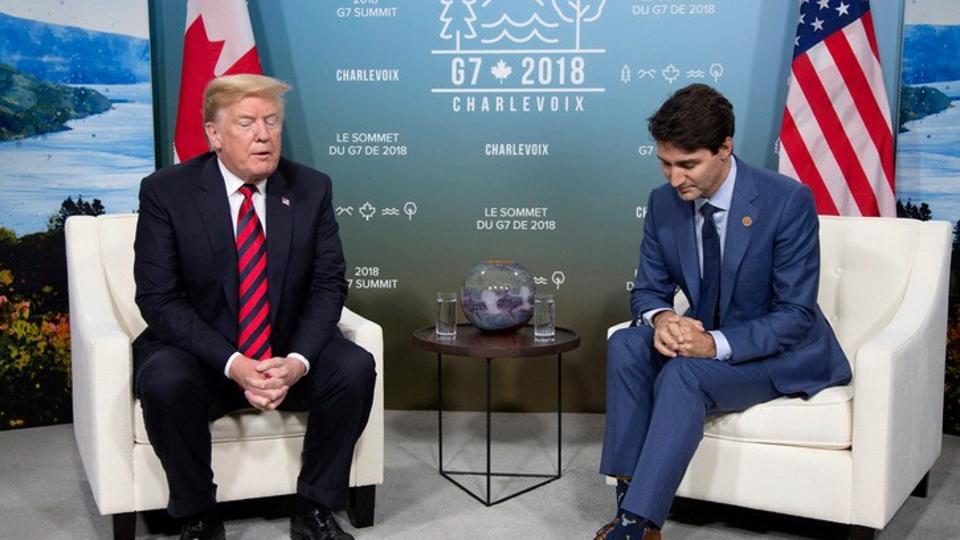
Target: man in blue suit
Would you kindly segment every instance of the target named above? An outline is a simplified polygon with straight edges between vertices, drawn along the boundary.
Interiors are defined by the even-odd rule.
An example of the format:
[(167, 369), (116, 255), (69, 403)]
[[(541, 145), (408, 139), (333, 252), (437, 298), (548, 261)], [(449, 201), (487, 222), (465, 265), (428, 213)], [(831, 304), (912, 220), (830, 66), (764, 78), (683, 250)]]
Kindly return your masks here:
[[(811, 396), (826, 387), (848, 383), (851, 374), (848, 363), (817, 302), (820, 261), (817, 214), (810, 189), (792, 179), (748, 165), (733, 155), (734, 115), (730, 101), (708, 85), (694, 84), (675, 92), (647, 122), (667, 184), (651, 191), (631, 303), (633, 326), (616, 332), (609, 340), (607, 358), (607, 420), (600, 473), (617, 477), (617, 517), (597, 532), (597, 538), (657, 538), (677, 488), (703, 435), (704, 420), (708, 415), (736, 411), (785, 395)], [(684, 315), (673, 312), (673, 299), (678, 287), (691, 303)]]

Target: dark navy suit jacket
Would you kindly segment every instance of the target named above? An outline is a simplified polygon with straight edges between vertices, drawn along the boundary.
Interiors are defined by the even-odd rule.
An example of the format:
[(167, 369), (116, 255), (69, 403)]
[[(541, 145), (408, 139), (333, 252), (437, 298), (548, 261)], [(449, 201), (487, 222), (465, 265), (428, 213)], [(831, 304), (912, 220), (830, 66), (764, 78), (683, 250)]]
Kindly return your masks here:
[[(824, 388), (847, 383), (851, 376), (849, 365), (832, 330), (817, 304), (820, 265), (819, 224), (810, 188), (790, 178), (751, 166), (738, 159), (736, 181), (727, 225), (722, 265), (720, 311), (720, 330), (728, 340), (732, 351), (731, 364), (753, 361), (763, 362), (778, 390), (785, 394), (812, 395)], [(695, 232), (694, 203), (683, 201), (669, 184), (653, 189), (650, 196), (640, 251), (640, 260), (631, 299), (634, 320), (648, 310), (673, 307), (674, 295), (678, 286), (690, 302), (689, 316), (697, 317), (700, 304), (700, 274)]]
[[(215, 154), (208, 153), (184, 163), (158, 171), (143, 180), (140, 190), (140, 212), (136, 231), (134, 272), (137, 285), (136, 301), (148, 327), (134, 342), (135, 361), (145, 359), (153, 351), (169, 343), (193, 354), (218, 372), (222, 372), (229, 357), (236, 351), (238, 295), (236, 246), (228, 199)], [(295, 351), (313, 362), (337, 329), (347, 290), (344, 258), (332, 206), (331, 180), (320, 172), (281, 158), (277, 169), (269, 178), (266, 190), (266, 234), (272, 350), (276, 357)]]

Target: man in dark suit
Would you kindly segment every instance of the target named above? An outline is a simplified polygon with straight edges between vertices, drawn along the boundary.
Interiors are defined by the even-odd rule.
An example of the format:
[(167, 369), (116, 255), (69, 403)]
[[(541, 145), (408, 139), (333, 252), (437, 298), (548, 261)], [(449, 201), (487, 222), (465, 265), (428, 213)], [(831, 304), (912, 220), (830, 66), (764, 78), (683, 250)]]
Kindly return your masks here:
[(183, 522), (181, 538), (223, 538), (225, 529), (215, 513), (216, 487), (213, 481), (209, 421), (241, 407), (309, 411), (291, 530), (293, 538), (352, 539), (341, 530), (330, 511), (344, 505), (354, 445), (365, 426), (372, 402), (376, 375), (372, 355), (344, 338), (336, 328), (346, 295), (345, 264), (332, 205), (331, 181), (326, 175), (280, 157), (285, 83), (259, 75), (234, 75), (213, 80), (205, 92), (203, 118), (212, 152), (155, 173), (142, 181), (135, 247), (136, 300), (148, 327), (134, 342), (135, 392), (140, 399), (149, 439), (164, 468), (170, 490), (168, 512)]
[[(789, 178), (751, 166), (733, 156), (734, 115), (731, 103), (710, 86), (695, 84), (675, 92), (649, 120), (648, 127), (656, 143), (662, 171), (669, 183), (651, 191), (640, 250), (640, 259), (631, 299), (633, 326), (616, 332), (607, 343), (607, 420), (600, 473), (617, 477), (617, 516), (596, 534), (599, 539), (658, 537), (676, 490), (703, 435), (703, 424), (707, 415), (740, 410), (785, 395), (811, 396), (826, 387), (848, 383), (851, 374), (848, 363), (817, 303), (820, 264), (817, 214), (809, 188)], [(673, 311), (673, 298), (678, 287), (691, 302), (683, 316)]]

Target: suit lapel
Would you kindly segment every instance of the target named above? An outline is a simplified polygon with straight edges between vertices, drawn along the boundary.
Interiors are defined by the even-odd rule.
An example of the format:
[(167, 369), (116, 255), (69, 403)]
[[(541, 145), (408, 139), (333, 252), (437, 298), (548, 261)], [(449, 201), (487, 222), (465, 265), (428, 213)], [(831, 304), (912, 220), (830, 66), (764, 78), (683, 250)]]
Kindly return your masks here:
[(758, 194), (754, 176), (748, 165), (738, 160), (737, 164), (738, 169), (730, 211), (727, 222), (725, 244), (722, 264), (720, 309), (721, 317), (725, 314), (731, 300), (737, 273), (751, 239), (751, 233), (754, 223), (758, 218), (758, 209), (753, 203)]
[(271, 324), (275, 321), (281, 299), (282, 288), (286, 271), (293, 228), (294, 201), (290, 195), (287, 180), (278, 169), (270, 178), (267, 184), (266, 209), (267, 217), (267, 232), (266, 237), (267, 249), (269, 298), (270, 304)]
[(699, 307), (701, 282), (699, 264), (699, 259), (695, 234), (694, 203), (681, 200), (677, 196), (676, 201), (680, 206), (679, 211), (671, 214), (679, 220), (675, 225), (678, 253), (682, 275), (687, 286), (686, 291), (691, 307)]
[(238, 292), (237, 273), (237, 258), (233, 224), (227, 195), (225, 191), (225, 183), (218, 166), (216, 157), (212, 156), (205, 165), (197, 185), (196, 200), (203, 223), (210, 243), (214, 261), (220, 266), (221, 280), (226, 301), (234, 317), (237, 317)]

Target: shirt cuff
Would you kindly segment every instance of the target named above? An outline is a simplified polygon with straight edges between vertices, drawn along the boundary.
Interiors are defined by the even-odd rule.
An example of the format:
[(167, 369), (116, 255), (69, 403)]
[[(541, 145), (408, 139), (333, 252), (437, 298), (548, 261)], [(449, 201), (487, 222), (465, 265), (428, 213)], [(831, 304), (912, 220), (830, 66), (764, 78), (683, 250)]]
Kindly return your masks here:
[(666, 308), (658, 308), (656, 309), (652, 309), (648, 311), (643, 313), (641, 316), (642, 323), (650, 327), (654, 327), (653, 320), (654, 317), (661, 312), (666, 311), (673, 311), (672, 309)]
[(229, 357), (227, 361), (223, 372), (226, 377), (230, 378), (229, 374), (230, 368), (233, 362), (237, 357), (241, 356), (241, 352), (235, 352)]
[(707, 332), (713, 337), (715, 343), (716, 353), (715, 359), (719, 361), (728, 361), (732, 356), (732, 352), (730, 344), (722, 332), (715, 330)]
[(287, 357), (296, 359), (303, 363), (305, 370), (304, 375), (309, 374), (310, 367), (310, 363), (302, 354), (294, 352), (290, 352), (292, 353), (288, 353)]

